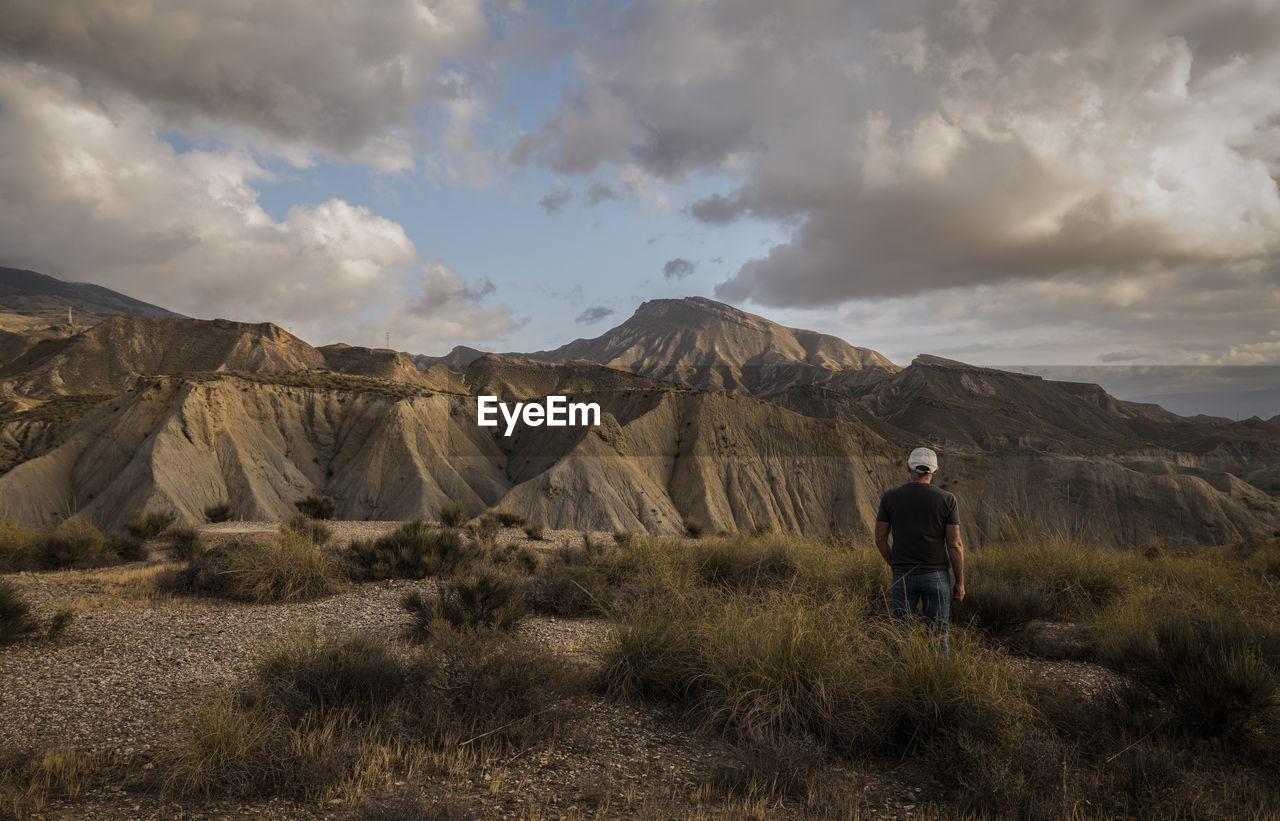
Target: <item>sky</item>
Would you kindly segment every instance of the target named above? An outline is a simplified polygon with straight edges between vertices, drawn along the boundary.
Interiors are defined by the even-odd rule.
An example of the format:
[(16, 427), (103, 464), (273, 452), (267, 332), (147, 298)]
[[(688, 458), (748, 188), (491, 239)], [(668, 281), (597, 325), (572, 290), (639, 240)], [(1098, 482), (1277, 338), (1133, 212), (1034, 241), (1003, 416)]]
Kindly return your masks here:
[(790, 325), (830, 332), (905, 364), (922, 351), (978, 364), (1280, 364), (1280, 0), (950, 0), (795, 0), (664, 0), (549, 3), (515, 0), (165, 0), (7, 0), (0, 34), (0, 264), (102, 285), (191, 316), (274, 322), (315, 345), (340, 342), (440, 355), (459, 343), (488, 350), (533, 351), (604, 333), (647, 299), (704, 295)]

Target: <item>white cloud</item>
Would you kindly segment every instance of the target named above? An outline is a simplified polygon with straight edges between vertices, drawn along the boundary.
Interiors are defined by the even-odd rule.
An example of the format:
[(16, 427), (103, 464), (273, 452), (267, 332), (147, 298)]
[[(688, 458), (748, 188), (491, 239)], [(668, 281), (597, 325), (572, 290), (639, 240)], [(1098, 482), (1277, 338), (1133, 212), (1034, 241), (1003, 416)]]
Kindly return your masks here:
[(498, 336), (514, 326), (508, 308), (479, 306), (493, 287), (462, 285), (457, 275), (435, 262), (420, 269), (419, 253), (399, 224), (339, 199), (292, 207), (280, 221), (263, 210), (253, 186), (271, 175), (249, 155), (232, 149), (177, 151), (155, 135), (162, 124), (149, 109), (123, 93), (88, 94), (76, 80), (45, 67), (0, 63), (0, 182), (0, 247), (5, 248), (6, 262), (110, 287), (189, 315), (275, 322), (316, 344), (338, 341), (375, 344), (382, 339), (352, 339), (383, 306), (394, 306), (376, 324), (401, 338), (437, 341), (450, 334), (474, 340)]
[(509, 307), (503, 304), (485, 305), (486, 299), (497, 290), (491, 281), (483, 279), (468, 284), (456, 273), (438, 260), (426, 262), (411, 278), (390, 309), (359, 324), (353, 331), (353, 338), (366, 340), (365, 344), (381, 344), (384, 332), (391, 331), (393, 347), (413, 353), (443, 353), (457, 343), (495, 341), (523, 325), (528, 319), (516, 319)]

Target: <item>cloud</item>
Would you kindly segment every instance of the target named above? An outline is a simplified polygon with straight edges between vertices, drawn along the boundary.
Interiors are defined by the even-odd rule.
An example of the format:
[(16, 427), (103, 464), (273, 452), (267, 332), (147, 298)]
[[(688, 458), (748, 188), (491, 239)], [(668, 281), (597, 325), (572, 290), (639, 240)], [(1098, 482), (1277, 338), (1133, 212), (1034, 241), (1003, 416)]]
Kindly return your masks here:
[(594, 324), (615, 313), (614, 309), (603, 306), (596, 306), (584, 310), (575, 320), (576, 323), (586, 325)]
[(344, 0), (316, 4), (305, 0), (226, 4), (189, 0), (101, 0), (88, 5), (77, 0), (17, 0), (7, 3), (0, 29), (0, 50), (69, 73), (91, 89), (122, 90), (154, 104), (166, 126), (220, 131), (242, 128), (280, 143), (280, 152), (320, 150), (330, 155), (369, 161), (389, 170), (413, 164), (414, 112), (426, 104), (466, 98), (466, 90), (451, 71), (454, 63), (476, 53), (489, 37), (482, 0), (382, 0), (375, 4)]
[(835, 333), (854, 344), (874, 348), (902, 365), (923, 352), (984, 365), (1081, 364), (1117, 355), (1116, 340), (1123, 340), (1130, 349), (1119, 354), (1136, 354), (1146, 363), (1190, 365), (1241, 364), (1280, 364), (1275, 318), (1280, 315), (1280, 262), (1245, 261), (1222, 265), (1198, 264), (1175, 271), (1151, 272), (1100, 284), (1097, 278), (1057, 275), (1046, 279), (940, 289), (917, 295), (848, 301), (837, 308), (770, 315), (776, 320)]
[(664, 264), (663, 269), (664, 277), (669, 281), (673, 279), (683, 279), (688, 277), (693, 274), (696, 268), (696, 263), (683, 258), (675, 258)]
[(547, 215), (556, 215), (562, 213), (565, 208), (572, 200), (572, 188), (557, 188), (539, 200), (539, 204)]
[(1043, 0), (957, 0), (949, 3), (882, 1), (852, 7), (840, 0), (814, 0), (779, 14), (772, 3), (654, 1), (625, 7), (612, 27), (578, 52), (575, 84), (544, 124), (521, 143), (521, 159), (574, 175), (614, 168), (676, 184), (696, 174), (727, 175), (738, 182), (686, 206), (693, 218), (718, 225), (750, 215), (794, 227), (790, 239), (742, 266), (715, 290), (720, 299), (799, 307), (1011, 281), (1044, 281), (1060, 275), (1101, 281), (1280, 254), (1280, 96), (1273, 93), (1280, 68), (1280, 6), (1239, 0), (1203, 5), (1189, 0), (1064, 4)]
[[(273, 176), (250, 155), (233, 149), (177, 151), (156, 137), (161, 122), (133, 97), (115, 92), (88, 93), (76, 79), (44, 67), (0, 62), (0, 189), (0, 242), (8, 263), (109, 287), (189, 315), (276, 322), (315, 344), (337, 341), (380, 343), (385, 329), (402, 339), (436, 341), (443, 333), (471, 339), (499, 335), (516, 326), (509, 309), (478, 304), (493, 293), (492, 283), (454, 284), (456, 277), (434, 262), (423, 269), (418, 250), (398, 223), (340, 199), (292, 206), (280, 220), (263, 210), (253, 185)], [(375, 317), (377, 329), (371, 337), (352, 337)], [(442, 324), (434, 332), (418, 320), (425, 315)], [(411, 305), (415, 308), (387, 312), (378, 306)]]
[(1136, 350), (1127, 350), (1123, 351), (1113, 351), (1102, 354), (1097, 357), (1097, 361), (1104, 363), (1129, 362), (1137, 360), (1147, 360), (1152, 358), (1150, 353)]
[(618, 194), (607, 184), (597, 182), (591, 184), (586, 191), (586, 199), (589, 205), (594, 206), (606, 201), (618, 200)]
[(468, 284), (455, 272), (439, 261), (427, 262), (406, 285), (403, 299), (381, 314), (360, 324), (354, 332), (362, 339), (377, 338), (384, 329), (391, 328), (396, 349), (418, 353), (443, 351), (458, 343), (497, 340), (524, 324), (528, 318), (517, 320), (508, 306), (501, 304), (487, 306), (482, 303), (497, 290), (491, 281), (483, 279)]

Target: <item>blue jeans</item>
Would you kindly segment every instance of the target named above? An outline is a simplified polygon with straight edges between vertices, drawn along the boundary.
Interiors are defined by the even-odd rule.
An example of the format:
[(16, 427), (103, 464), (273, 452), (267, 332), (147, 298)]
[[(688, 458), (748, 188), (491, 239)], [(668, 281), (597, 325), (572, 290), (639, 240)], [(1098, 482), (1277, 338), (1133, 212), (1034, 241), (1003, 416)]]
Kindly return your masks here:
[(891, 584), (891, 615), (895, 622), (905, 626), (911, 614), (919, 608), (924, 619), (939, 637), (943, 654), (948, 652), (948, 629), (950, 613), (951, 587), (951, 578), (948, 570), (906, 575), (894, 571)]

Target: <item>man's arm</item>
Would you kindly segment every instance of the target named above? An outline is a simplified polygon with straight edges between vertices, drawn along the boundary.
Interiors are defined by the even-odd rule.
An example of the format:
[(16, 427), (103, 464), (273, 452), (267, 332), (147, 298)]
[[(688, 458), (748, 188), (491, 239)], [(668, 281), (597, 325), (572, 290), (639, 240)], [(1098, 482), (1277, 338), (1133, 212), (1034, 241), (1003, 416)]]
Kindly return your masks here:
[(875, 539), (877, 548), (884, 559), (888, 564), (892, 565), (892, 557), (889, 543), (890, 523), (882, 521), (877, 521), (875, 527)]
[(963, 600), (965, 594), (964, 579), (964, 552), (960, 530), (960, 526), (956, 524), (947, 524), (946, 529), (946, 545), (951, 567), (954, 574), (952, 596), (957, 601)]

